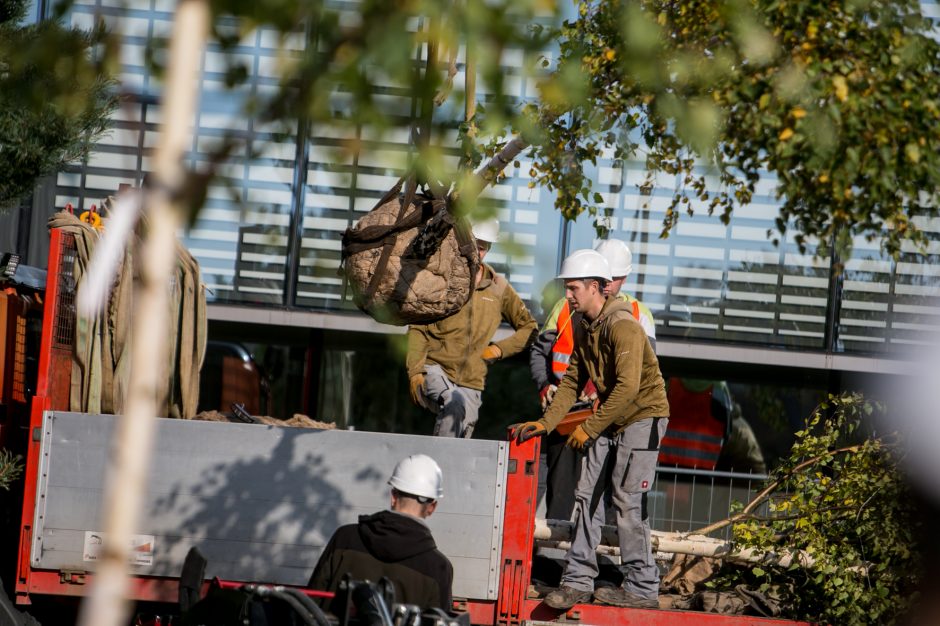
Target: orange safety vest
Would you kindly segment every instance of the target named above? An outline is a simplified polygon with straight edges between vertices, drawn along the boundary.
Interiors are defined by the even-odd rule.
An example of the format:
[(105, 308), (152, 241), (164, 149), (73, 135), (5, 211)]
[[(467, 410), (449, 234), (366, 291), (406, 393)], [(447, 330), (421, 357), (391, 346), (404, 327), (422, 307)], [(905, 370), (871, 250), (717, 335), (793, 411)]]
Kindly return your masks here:
[(667, 397), (670, 409), (668, 429), (660, 444), (659, 463), (696, 469), (711, 470), (715, 469), (722, 446), (725, 432), (725, 424), (712, 416), (712, 386), (703, 392), (695, 393), (688, 391), (677, 377), (669, 380)]
[[(561, 380), (567, 370), (574, 347), (574, 341), (569, 304), (566, 299), (561, 307), (556, 324), (558, 335), (552, 347), (552, 361), (551, 365), (552, 371), (557, 380)], [(640, 318), (640, 310), (638, 301), (633, 300), (632, 305), (632, 315), (638, 322)]]

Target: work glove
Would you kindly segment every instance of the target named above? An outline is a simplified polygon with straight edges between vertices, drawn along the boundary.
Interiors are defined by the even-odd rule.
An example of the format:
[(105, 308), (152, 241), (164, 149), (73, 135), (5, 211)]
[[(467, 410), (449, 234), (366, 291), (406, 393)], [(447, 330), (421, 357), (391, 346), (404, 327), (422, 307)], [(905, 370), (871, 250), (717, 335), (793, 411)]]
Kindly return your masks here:
[(488, 363), (492, 363), (500, 359), (502, 355), (502, 350), (498, 345), (494, 344), (489, 344), (484, 349), (482, 353), (482, 359)]
[(510, 439), (515, 438), (520, 444), (534, 437), (545, 435), (547, 431), (546, 427), (541, 423), (537, 421), (529, 421), (531, 422), (518, 423), (510, 425)]
[(550, 405), (557, 390), (557, 385), (553, 384), (549, 384), (542, 388), (539, 394), (540, 396), (541, 407), (543, 411)]
[(579, 399), (581, 402), (592, 403), (597, 400), (598, 396), (596, 387), (593, 382), (594, 381), (589, 380), (585, 385), (581, 392)]
[(427, 408), (423, 399), (424, 393), (425, 375), (422, 373), (418, 373), (411, 376), (409, 381), (410, 387), (410, 392), (412, 400), (416, 405), (423, 408)]
[(565, 445), (579, 451), (585, 451), (592, 440), (591, 436), (583, 429), (583, 425), (579, 424), (569, 436)]

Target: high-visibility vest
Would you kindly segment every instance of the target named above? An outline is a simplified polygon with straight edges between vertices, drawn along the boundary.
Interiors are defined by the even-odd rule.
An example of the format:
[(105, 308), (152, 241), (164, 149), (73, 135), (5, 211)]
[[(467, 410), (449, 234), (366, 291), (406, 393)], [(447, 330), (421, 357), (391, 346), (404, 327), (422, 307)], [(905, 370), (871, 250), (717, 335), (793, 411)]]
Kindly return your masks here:
[[(552, 372), (557, 380), (561, 380), (567, 370), (574, 347), (574, 337), (569, 304), (566, 299), (560, 309), (556, 325), (558, 332), (555, 342), (552, 347)], [(632, 304), (632, 315), (638, 322), (640, 318), (640, 310), (638, 301), (634, 300)]]
[(697, 469), (714, 470), (720, 454), (727, 425), (712, 415), (712, 386), (701, 392), (692, 392), (686, 389), (678, 378), (672, 378), (669, 382), (667, 396), (670, 408), (670, 415), (667, 431), (660, 444), (659, 463)]
[(552, 347), (552, 361), (551, 366), (552, 372), (556, 380), (560, 380), (563, 376), (568, 367), (574, 346), (573, 332), (569, 304), (566, 299), (560, 309), (556, 325), (558, 331), (556, 339)]

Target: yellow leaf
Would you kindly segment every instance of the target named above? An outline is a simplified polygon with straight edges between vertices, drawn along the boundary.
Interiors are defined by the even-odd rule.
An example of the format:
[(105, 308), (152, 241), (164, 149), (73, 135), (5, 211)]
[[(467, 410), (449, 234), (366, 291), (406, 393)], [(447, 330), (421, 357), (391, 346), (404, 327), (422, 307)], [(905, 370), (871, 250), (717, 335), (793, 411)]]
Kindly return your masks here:
[(827, 174), (823, 174), (818, 177), (819, 182), (824, 184), (825, 183), (829, 181), (829, 177)]
[(760, 97), (759, 102), (759, 109), (763, 110), (765, 108), (769, 105), (771, 98), (770, 94), (766, 93)]
[(791, 128), (786, 128), (779, 133), (778, 137), (781, 141), (785, 141), (793, 136), (794, 132)]
[(840, 102), (844, 102), (848, 97), (848, 86), (845, 77), (840, 75), (838, 75), (833, 78), (832, 82), (836, 97)]
[(615, 59), (616, 55), (615, 51), (612, 49), (608, 48), (605, 52), (605, 57), (608, 61), (612, 61)]
[(800, 119), (806, 116), (806, 112), (803, 108), (799, 107), (792, 108), (791, 114), (795, 119)]
[(809, 39), (814, 39), (818, 32), (818, 27), (814, 22), (810, 22), (806, 30), (806, 34)]
[(920, 150), (918, 144), (912, 142), (905, 145), (905, 154), (908, 160), (913, 163), (918, 163), (921, 157)]

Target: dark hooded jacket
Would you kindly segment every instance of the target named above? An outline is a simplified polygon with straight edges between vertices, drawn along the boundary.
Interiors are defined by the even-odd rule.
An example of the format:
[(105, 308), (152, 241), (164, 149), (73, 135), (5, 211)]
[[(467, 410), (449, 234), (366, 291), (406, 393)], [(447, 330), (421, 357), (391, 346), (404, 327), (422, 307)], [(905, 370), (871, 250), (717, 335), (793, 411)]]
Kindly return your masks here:
[(428, 527), (420, 519), (390, 511), (384, 511), (360, 517), (358, 523), (340, 527), (324, 549), (307, 586), (313, 589), (335, 592), (345, 574), (350, 573), (354, 580), (369, 580), (376, 583), (384, 576), (391, 580), (395, 588), (397, 602), (417, 605), (423, 608), (441, 608), (449, 612), (452, 608), (451, 591), (454, 570), (448, 559), (439, 551)]

